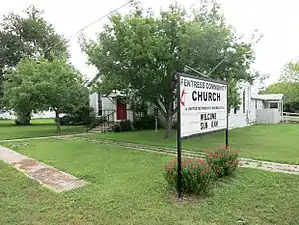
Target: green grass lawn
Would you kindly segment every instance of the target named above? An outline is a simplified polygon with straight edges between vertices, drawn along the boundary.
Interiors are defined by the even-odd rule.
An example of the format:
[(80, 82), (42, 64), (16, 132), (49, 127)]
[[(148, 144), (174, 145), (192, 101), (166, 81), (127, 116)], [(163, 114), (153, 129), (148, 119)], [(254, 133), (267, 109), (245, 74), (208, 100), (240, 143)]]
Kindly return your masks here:
[[(299, 164), (299, 149), (297, 140), (299, 132), (299, 124), (280, 124), (276, 125), (256, 125), (244, 128), (229, 130), (229, 144), (232, 149), (238, 151), (241, 156), (245, 157), (265, 160)], [(159, 132), (149, 131), (137, 132), (115, 133), (96, 134), (88, 136), (89, 138), (106, 139), (151, 145), (167, 147), (176, 147), (176, 134), (174, 130), (172, 138), (168, 139), (164, 139), (164, 131), (160, 130)], [(183, 140), (183, 150), (194, 151), (206, 151), (214, 148), (220, 145), (224, 146), (224, 132), (217, 132), (219, 133), (208, 134), (198, 137)]]
[[(274, 173), (251, 169), (241, 169), (234, 179), (217, 185), (213, 196), (181, 205), (176, 204), (174, 195), (167, 189), (161, 170), (163, 163), (169, 160), (168, 156), (146, 152), (141, 152), (101, 145), (80, 140), (49, 140), (35, 140), (19, 143), (4, 143), (10, 147), (16, 149), (22, 153), (45, 162), (90, 182), (87, 186), (69, 192), (57, 194), (41, 186), (15, 170), (0, 162), (0, 175), (1, 179), (0, 192), (0, 224), (89, 224), (104, 225), (115, 224), (158, 225), (176, 224), (187, 225), (193, 224), (208, 225), (259, 224), (288, 224), (292, 225), (299, 224), (299, 199), (298, 190), (299, 176)], [(237, 223), (241, 220), (245, 223)]]
[[(57, 135), (55, 123), (53, 119), (35, 119), (31, 121), (32, 125), (26, 126), (16, 126), (12, 120), (0, 120), (0, 140), (9, 139), (24, 138), (33, 137), (46, 136), (50, 136)], [(80, 133), (84, 132), (86, 130), (81, 126), (61, 126), (62, 130), (61, 134), (65, 134)]]

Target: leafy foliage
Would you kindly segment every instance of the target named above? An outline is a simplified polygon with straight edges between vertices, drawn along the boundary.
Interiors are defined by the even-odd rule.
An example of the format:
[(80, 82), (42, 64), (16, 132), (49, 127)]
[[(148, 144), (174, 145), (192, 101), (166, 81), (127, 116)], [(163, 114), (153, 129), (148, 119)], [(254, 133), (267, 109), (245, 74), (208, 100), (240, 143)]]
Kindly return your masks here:
[[(144, 116), (137, 118), (133, 121), (133, 125), (134, 129), (139, 130), (154, 130), (155, 128), (155, 116), (149, 115), (145, 115), (147, 116)], [(159, 127), (159, 121), (158, 123), (158, 129)]]
[(130, 120), (124, 120), (122, 121), (121, 121), (117, 123), (115, 123), (112, 129), (113, 132), (120, 132), (131, 131), (133, 130), (132, 123)]
[(70, 65), (67, 63), (66, 59), (54, 57), (51, 61), (50, 61), (41, 57), (38, 62), (33, 59), (22, 59), (15, 69), (9, 73), (4, 84), (4, 103), (7, 108), (15, 111), (18, 116), (26, 113), (30, 115), (32, 111), (53, 110), (56, 116), (57, 131), (60, 132), (60, 127), (59, 114), (63, 112), (67, 114), (74, 111), (80, 107), (88, 105), (88, 89), (83, 86), (83, 82), (81, 74)]
[(256, 81), (256, 85), (258, 88), (259, 93), (263, 92), (265, 91), (267, 87), (266, 82), (269, 79), (270, 75), (271, 74), (265, 74), (258, 72), (256, 72), (255, 75)]
[(43, 108), (43, 99), (38, 90), (36, 85), (39, 81), (40, 78), (32, 73), (34, 70), (34, 66), (33, 61), (27, 60), (23, 60), (17, 65), (16, 69), (11, 72), (4, 83), (4, 92), (3, 103), (6, 108), (13, 110), (17, 117), (18, 124), (23, 125), (28, 125), (30, 121), (31, 117), (31, 113), (38, 111)]
[(63, 125), (86, 125), (90, 124), (93, 119), (94, 118), (90, 118), (94, 115), (93, 114), (94, 109), (86, 105), (81, 105), (72, 112), (70, 114), (63, 116), (65, 117), (60, 118), (60, 124)]
[(224, 148), (220, 148), (211, 153), (207, 153), (206, 158), (206, 162), (209, 164), (216, 175), (218, 177), (231, 176), (235, 171), (238, 166), (239, 161), (238, 160), (238, 155), (237, 153), (230, 150)]
[(24, 125), (30, 125), (30, 118), (19, 118), (21, 119), (16, 119), (15, 121), (15, 125), (19, 126)]
[[(203, 194), (207, 193), (209, 189), (213, 183), (214, 179), (214, 173), (212, 169), (204, 160), (200, 159), (183, 159), (182, 164), (182, 191), (185, 193), (190, 193)], [(174, 159), (165, 165), (163, 171), (164, 176), (170, 187), (176, 189), (177, 187), (178, 174), (177, 167), (177, 158), (172, 158)]]
[[(67, 43), (64, 38), (56, 33), (53, 26), (43, 19), (42, 15), (42, 11), (33, 6), (29, 6), (24, 12), (25, 16), (23, 17), (14, 13), (10, 13), (3, 16), (3, 20), (0, 24), (0, 83), (2, 86), (3, 76), (10, 68), (14, 68), (24, 56), (35, 58), (43, 57), (50, 60), (53, 59), (51, 53), (57, 56), (67, 56)], [(2, 89), (0, 86), (0, 94), (2, 97)]]
[[(232, 175), (236, 170), (238, 166), (238, 155), (234, 152), (227, 149), (219, 149), (211, 153), (207, 153), (206, 158), (204, 159), (182, 159), (182, 192), (187, 193), (205, 194), (209, 189), (215, 180), (215, 178), (218, 178)], [(164, 176), (169, 185), (173, 188), (177, 188), (178, 176), (178, 169), (177, 158), (175, 158), (165, 165), (163, 171)]]
[(120, 121), (120, 125), (121, 131), (132, 131), (132, 122), (129, 120), (123, 120), (125, 121)]
[(112, 128), (112, 131), (115, 132), (121, 132), (120, 124), (119, 123), (115, 123)]
[[(155, 105), (160, 111), (167, 121), (166, 137), (170, 136), (170, 132), (172, 121), (172, 116), (177, 112), (173, 104), (176, 97), (176, 72), (183, 72), (184, 66), (188, 65), (204, 73), (208, 73), (225, 57), (229, 58), (214, 71), (210, 78), (221, 80), (228, 79), (230, 86), (229, 104), (236, 107), (239, 103), (237, 96), (236, 83), (241, 80), (252, 81), (253, 77), (249, 70), (250, 66), (254, 59), (252, 47), (253, 43), (244, 41), (236, 35), (233, 29), (225, 23), (223, 16), (220, 12), (220, 6), (214, 1), (210, 1), (212, 7), (208, 4), (202, 4), (200, 8), (189, 15), (185, 9), (176, 4), (170, 6), (168, 10), (163, 11), (157, 16), (150, 10), (145, 11), (138, 6), (126, 15), (116, 14), (110, 18), (110, 23), (105, 26), (104, 31), (99, 34), (97, 41), (82, 41), (83, 50), (87, 53), (90, 63), (96, 66), (100, 72), (97, 77), (102, 81), (98, 87), (101, 91), (108, 93), (116, 89), (132, 95), (133, 89), (133, 95)], [(208, 1), (200, 1), (204, 3)]]
[(263, 93), (280, 94), (284, 94), (284, 100), (285, 108), (289, 110), (290, 111), (294, 111), (294, 112), (299, 110), (299, 63), (298, 61), (296, 62), (291, 62), (285, 65), (285, 66), (278, 82), (270, 85), (267, 87)]
[(280, 81), (285, 82), (299, 82), (299, 61), (292, 61), (288, 63), (284, 66), (284, 67), (283, 71), (280, 77)]

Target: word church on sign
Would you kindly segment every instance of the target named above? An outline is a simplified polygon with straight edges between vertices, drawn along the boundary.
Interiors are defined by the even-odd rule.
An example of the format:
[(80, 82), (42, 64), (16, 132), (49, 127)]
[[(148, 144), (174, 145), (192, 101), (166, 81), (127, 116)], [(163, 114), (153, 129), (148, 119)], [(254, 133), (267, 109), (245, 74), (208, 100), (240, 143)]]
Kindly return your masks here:
[(181, 133), (181, 137), (185, 137), (198, 134), (222, 130), (227, 128), (227, 90), (227, 85), (224, 83), (211, 80), (204, 78), (196, 77), (192, 77), (187, 75), (181, 74), (180, 77), (180, 111)]

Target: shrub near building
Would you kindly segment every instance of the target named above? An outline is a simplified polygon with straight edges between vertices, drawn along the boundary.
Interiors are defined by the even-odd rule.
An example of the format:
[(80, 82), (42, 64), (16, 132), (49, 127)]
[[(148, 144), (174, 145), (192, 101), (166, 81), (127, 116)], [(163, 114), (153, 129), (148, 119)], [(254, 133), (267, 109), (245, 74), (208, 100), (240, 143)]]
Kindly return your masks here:
[(233, 175), (233, 174), (238, 166), (239, 161), (238, 160), (238, 155), (236, 152), (229, 150), (224, 147), (216, 150), (212, 152), (206, 154), (206, 162), (210, 165), (216, 176), (220, 178), (221, 177), (229, 176)]
[[(214, 180), (214, 173), (212, 169), (204, 160), (200, 159), (182, 159), (182, 191), (185, 193), (190, 193), (203, 194), (207, 193), (207, 192)], [(163, 172), (166, 180), (171, 188), (177, 188), (178, 173), (177, 168), (177, 160), (175, 157), (171, 162), (165, 164)]]
[[(224, 148), (221, 148), (206, 154), (205, 159), (197, 159), (191, 158), (182, 159), (182, 189), (183, 193), (206, 194), (210, 190), (212, 186), (218, 178), (227, 176), (231, 176), (236, 170), (238, 166), (238, 155), (237, 153)], [(167, 182), (172, 189), (177, 189), (178, 172), (177, 169), (177, 158), (173, 158), (175, 159), (164, 165), (163, 174)]]

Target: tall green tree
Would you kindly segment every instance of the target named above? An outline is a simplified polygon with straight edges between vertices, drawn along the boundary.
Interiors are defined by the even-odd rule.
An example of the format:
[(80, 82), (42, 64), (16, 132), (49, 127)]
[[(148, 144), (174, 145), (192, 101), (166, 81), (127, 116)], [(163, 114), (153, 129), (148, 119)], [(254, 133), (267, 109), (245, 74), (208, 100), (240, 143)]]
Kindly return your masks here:
[(5, 90), (3, 98), (3, 104), (8, 110), (13, 110), (16, 115), (20, 125), (29, 125), (31, 117), (31, 112), (36, 112), (42, 109), (43, 107), (41, 103), (41, 96), (36, 88), (36, 84), (39, 78), (35, 76), (33, 76), (32, 71), (34, 71), (34, 65), (29, 60), (25, 60), (20, 62), (8, 77), (4, 83), (4, 90)]
[(229, 101), (230, 105), (238, 107), (239, 99), (236, 93), (236, 83), (241, 80), (252, 81), (253, 77), (249, 70), (254, 58), (252, 48), (253, 43), (244, 41), (236, 35), (233, 29), (225, 23), (223, 16), (220, 12), (220, 6), (214, 1), (203, 0), (199, 9), (188, 14), (185, 9), (176, 4), (170, 5), (168, 10), (163, 11), (157, 16), (150, 10), (143, 10), (138, 5), (129, 13), (125, 15), (116, 14), (110, 18), (110, 22), (98, 36), (97, 41), (84, 41), (82, 45), (89, 58), (89, 63), (99, 68), (100, 90), (107, 92), (116, 89), (129, 93), (133, 93), (158, 107), (167, 122), (165, 137), (170, 137), (171, 131), (172, 119), (177, 109), (173, 106), (176, 98), (176, 72), (182, 72), (186, 65), (207, 74), (222, 60), (227, 56), (229, 60), (224, 62), (211, 74), (211, 78), (222, 80), (227, 79), (230, 84), (230, 96)]
[(286, 82), (299, 82), (299, 61), (292, 61), (288, 63), (284, 66), (284, 67), (281, 75), (279, 81)]
[(17, 116), (25, 119), (26, 120), (21, 122), (29, 123), (31, 112), (46, 110), (51, 110), (55, 112), (57, 132), (61, 131), (60, 127), (59, 114), (64, 113), (70, 113), (80, 106), (88, 104), (88, 89), (83, 84), (83, 79), (81, 74), (69, 64), (65, 58), (60, 58), (53, 56), (51, 61), (47, 59), (41, 58), (38, 61), (31, 58), (22, 59), (7, 77), (4, 83), (4, 103), (7, 108), (12, 110), (17, 113)]
[(299, 61), (293, 61), (295, 62), (290, 62), (285, 65), (281, 74), (278, 82), (270, 85), (267, 87), (263, 93), (282, 94), (284, 94), (284, 106), (286, 110), (297, 112), (299, 109)]
[(7, 15), (4, 15), (2, 20), (0, 23), (0, 98), (3, 93), (2, 86), (3, 76), (9, 69), (14, 68), (23, 57), (31, 57), (35, 59), (42, 57), (48, 59), (52, 58), (51, 54), (63, 56), (67, 55), (67, 42), (62, 36), (56, 33), (54, 27), (43, 18), (43, 12), (35, 7), (30, 5), (24, 12), (24, 16), (19, 15), (11, 12)]

